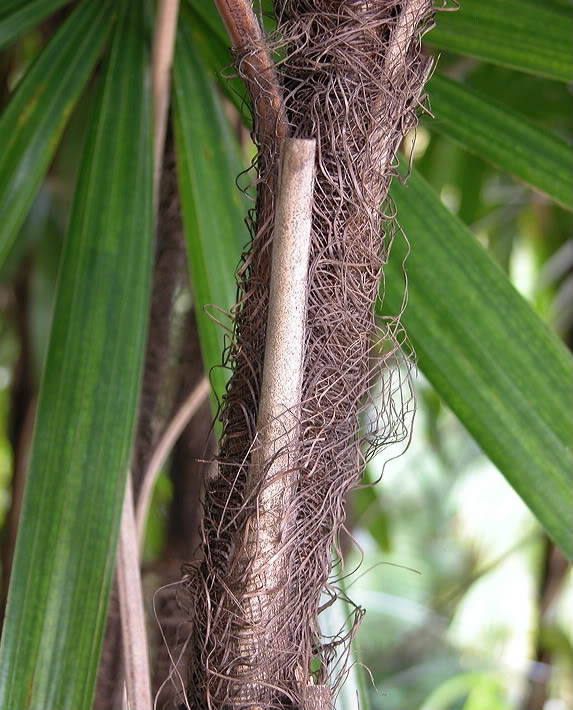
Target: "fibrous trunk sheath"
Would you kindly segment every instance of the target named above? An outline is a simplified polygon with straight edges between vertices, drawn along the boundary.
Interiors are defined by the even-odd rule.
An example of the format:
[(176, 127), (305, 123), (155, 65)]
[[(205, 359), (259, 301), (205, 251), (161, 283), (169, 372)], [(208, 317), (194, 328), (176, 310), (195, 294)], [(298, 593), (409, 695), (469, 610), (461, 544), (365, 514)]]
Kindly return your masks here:
[[(318, 618), (323, 592), (336, 593), (329, 581), (333, 546), (344, 519), (344, 496), (360, 479), (366, 459), (386, 445), (407, 436), (406, 415), (411, 400), (399, 348), (401, 330), (398, 316), (379, 323), (374, 310), (393, 235), (392, 209), (386, 200), (399, 142), (414, 123), (431, 62), (421, 54), (421, 36), (434, 15), (430, 0), (276, 0), (277, 31), (265, 39), (244, 1), (217, 0), (233, 41), (237, 68), (251, 90), (255, 141), (259, 149), (256, 204), (251, 245), (238, 272), (239, 299), (234, 311), (234, 339), (228, 354), (232, 375), (221, 413), (223, 429), (217, 473), (207, 482), (202, 530), (202, 560), (188, 566), (183, 602), (195, 626), (190, 648), (188, 700), (192, 708), (227, 710), (262, 708), (329, 709), (345, 670), (333, 642), (321, 636)], [(304, 332), (291, 333), (303, 350), (299, 402), (287, 402), (291, 417), (280, 420), (281, 391), (274, 392), (272, 404), (265, 402), (271, 343), (282, 331), (273, 318), (269, 299), (273, 286), (288, 275), (276, 272), (273, 238), (283, 219), (277, 207), (278, 161), (286, 136), (316, 141), (316, 175), (312, 201), (312, 224), (307, 284)], [(285, 390), (293, 394), (294, 383), (288, 382)]]

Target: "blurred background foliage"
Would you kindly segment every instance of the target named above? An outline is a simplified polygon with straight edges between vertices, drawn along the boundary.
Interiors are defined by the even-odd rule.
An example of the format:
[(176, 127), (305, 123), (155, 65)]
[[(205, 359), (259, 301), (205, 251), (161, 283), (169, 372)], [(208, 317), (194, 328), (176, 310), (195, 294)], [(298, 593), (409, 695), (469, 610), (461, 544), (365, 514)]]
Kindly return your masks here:
[[(374, 459), (366, 473), (371, 482), (383, 475), (382, 485), (355, 491), (348, 503), (348, 529), (357, 545), (346, 542), (345, 570), (361, 568), (348, 584), (349, 597), (368, 611), (357, 640), (360, 661), (368, 667), (372, 680), (367, 689), (371, 708), (443, 710), (566, 710), (573, 705), (572, 577), (568, 564), (531, 513), (421, 374), (416, 381), (418, 408), (412, 441), (404, 455), (386, 464)], [(95, 71), (74, 107), (50, 166), (0, 274), (0, 526), (3, 532), (2, 581), (4, 600), (15, 526), (13, 502), (21, 495), (14, 471), (15, 450), (29, 447), (31, 414), (37, 396), (57, 284), (58, 267), (100, 66)], [(573, 214), (462, 147), (439, 127), (440, 116), (423, 118), (416, 132), (406, 137), (403, 152), (413, 151), (414, 166), (439, 195), (443, 204), (469, 226), (479, 243), (491, 254), (535, 310), (571, 348), (573, 344)], [(439, 60), (439, 71), (535, 122), (538, 127), (571, 143), (571, 92), (568, 84), (443, 51)], [(63, 8), (27, 32), (0, 54), (0, 101), (3, 106), (69, 10)], [(167, 466), (156, 489), (146, 538), (145, 567), (153, 579), (165, 553), (178, 483)], [(247, 166), (253, 150), (234, 103), (219, 89), (213, 89), (213, 99), (226, 115)], [(213, 50), (197, 21), (190, 30), (204, 58)], [(179, 292), (179, 328), (194, 299), (187, 285)], [(563, 13), (571, 10), (567, 1), (546, 2)], [(200, 3), (195, 11), (208, 17)], [(227, 289), (234, 290), (231, 272)], [(228, 162), (241, 165), (236, 155)]]

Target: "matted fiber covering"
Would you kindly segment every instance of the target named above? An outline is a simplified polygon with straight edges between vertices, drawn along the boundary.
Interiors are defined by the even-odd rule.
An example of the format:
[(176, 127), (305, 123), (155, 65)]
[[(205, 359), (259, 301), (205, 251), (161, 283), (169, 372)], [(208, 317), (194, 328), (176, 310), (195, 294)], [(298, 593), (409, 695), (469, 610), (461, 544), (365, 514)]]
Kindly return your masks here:
[[(421, 54), (421, 34), (430, 27), (435, 9), (430, 0), (275, 1), (276, 32), (265, 38), (256, 22), (241, 19), (240, 2), (218, 1), (233, 41), (237, 69), (251, 92), (257, 159), (257, 198), (251, 224), (252, 241), (238, 271), (238, 301), (233, 312), (234, 332), (225, 363), (233, 371), (219, 416), (223, 426), (218, 467), (206, 484), (200, 558), (186, 567), (179, 599), (194, 627), (189, 643), (189, 681), (186, 704), (195, 710), (228, 710), (262, 708), (329, 709), (347, 672), (345, 649), (363, 612), (357, 608), (349, 630), (332, 639), (321, 635), (319, 614), (326, 595), (337, 596), (332, 566), (332, 551), (344, 521), (344, 499), (350, 488), (359, 483), (367, 460), (387, 445), (409, 437), (408, 415), (413, 405), (399, 315), (380, 321), (374, 313), (394, 232), (393, 210), (387, 199), (397, 149), (404, 135), (414, 124), (432, 62)], [(254, 479), (248, 470), (257, 446), (257, 415), (260, 400), (268, 309), (273, 222), (281, 145), (286, 136), (317, 139), (302, 394), (295, 449), (290, 452), (290, 469)], [(276, 484), (279, 476), (288, 477), (288, 493), (273, 501), (273, 511), (261, 509), (261, 490)], [(255, 542), (270, 514), (275, 516), (277, 535), (272, 551), (260, 551)]]

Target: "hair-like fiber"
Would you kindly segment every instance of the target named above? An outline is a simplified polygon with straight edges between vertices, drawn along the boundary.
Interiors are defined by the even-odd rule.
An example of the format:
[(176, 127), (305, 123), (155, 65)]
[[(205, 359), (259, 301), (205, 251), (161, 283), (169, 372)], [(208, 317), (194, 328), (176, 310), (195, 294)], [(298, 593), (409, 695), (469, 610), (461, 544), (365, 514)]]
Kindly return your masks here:
[[(187, 566), (180, 600), (194, 625), (190, 645), (188, 701), (192, 709), (235, 710), (278, 708), (328, 709), (346, 673), (345, 656), (336, 646), (347, 644), (352, 633), (332, 639), (320, 634), (319, 614), (325, 595), (336, 596), (332, 574), (332, 551), (345, 518), (343, 501), (350, 488), (360, 482), (366, 460), (388, 444), (408, 437), (407, 415), (412, 403), (407, 364), (399, 344), (405, 340), (399, 315), (380, 321), (375, 309), (395, 228), (387, 194), (400, 141), (415, 122), (432, 61), (421, 53), (421, 35), (430, 27), (435, 9), (429, 0), (277, 0), (274, 5), (277, 27), (270, 37), (233, 38), (237, 69), (250, 89), (257, 147), (257, 201), (251, 229), (252, 241), (238, 271), (238, 300), (233, 312), (234, 336), (226, 357), (232, 373), (220, 416), (223, 428), (217, 473), (206, 483), (201, 559)], [(264, 358), (277, 169), (282, 140), (287, 136), (317, 139), (317, 149), (300, 433), (297, 451), (296, 484), (283, 515), (290, 520), (272, 558), (285, 566), (285, 584), (256, 591), (262, 603), (281, 610), (271, 624), (255, 624), (246, 609), (254, 602), (246, 584), (253, 565), (251, 539), (259, 522), (257, 499), (266, 481), (250, 486), (247, 471), (254, 446)], [(356, 610), (355, 625), (362, 615)]]

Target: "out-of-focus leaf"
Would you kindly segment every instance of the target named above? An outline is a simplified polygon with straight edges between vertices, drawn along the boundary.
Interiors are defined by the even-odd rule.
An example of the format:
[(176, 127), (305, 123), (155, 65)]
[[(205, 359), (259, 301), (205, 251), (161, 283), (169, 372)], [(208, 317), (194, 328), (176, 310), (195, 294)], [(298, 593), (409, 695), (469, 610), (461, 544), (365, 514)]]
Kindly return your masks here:
[(539, 638), (539, 645), (545, 650), (549, 651), (554, 657), (556, 656), (562, 659), (564, 667), (570, 667), (573, 663), (573, 644), (567, 631), (567, 627), (558, 626), (558, 623), (545, 623), (543, 622), (540, 629)]
[(436, 74), (428, 84), (432, 110), (437, 120), (430, 122), (431, 129), (451, 138), (464, 147), (544, 193), (569, 210), (573, 209), (573, 179), (571, 167), (571, 147), (563, 140), (540, 129), (523, 116), (463, 85)]
[(147, 77), (148, 63), (141, 4), (127, 1), (117, 5), (120, 15), (86, 145), (61, 266), (54, 318), (42, 387), (0, 651), (0, 708), (91, 708), (114, 563), (117, 534), (134, 429), (145, 342), (152, 255), (152, 168), (151, 105)]
[(567, 13), (541, 2), (530, 2), (526, 0), (463, 0), (457, 12), (437, 12), (436, 27), (424, 36), (424, 42), (439, 48), (474, 57), (529, 73), (537, 74), (568, 83), (573, 79), (573, 25), (571, 12)]
[(463, 707), (463, 710), (482, 710), (485, 708), (495, 708), (499, 710), (510, 710), (511, 707), (506, 696), (503, 680), (499, 676), (484, 674), (482, 678), (471, 687), (469, 694)]
[(0, 9), (0, 50), (38, 24), (49, 15), (71, 0), (4, 0)]
[[(243, 168), (240, 160), (238, 146), (211, 81), (196, 51), (185, 24), (180, 22), (174, 61), (174, 110), (178, 173), (190, 268), (204, 362), (207, 369), (220, 365), (224, 342), (225, 331), (204, 312), (204, 307), (212, 305), (228, 311), (236, 300), (236, 287), (233, 275), (238, 263), (242, 246), (249, 240), (244, 222), (247, 206), (234, 181)], [(224, 393), (228, 374), (225, 369), (216, 368), (211, 375), (215, 395), (219, 397)], [(225, 322), (226, 318), (217, 311), (209, 309), (213, 315)]]
[(402, 320), (416, 350), (421, 370), (522, 498), (561, 549), (571, 558), (572, 461), (571, 442), (571, 407), (572, 361), (568, 351), (512, 286), (505, 275), (462, 223), (443, 206), (435, 193), (421, 177), (413, 173), (405, 187), (396, 182), (391, 190), (400, 223), (411, 245), (409, 256), (403, 239), (396, 239), (385, 273), (385, 312), (397, 312), (401, 307), (404, 285), (402, 264), (407, 255), (408, 305)]
[(364, 485), (352, 493), (352, 517), (354, 522), (367, 529), (383, 553), (388, 553), (391, 549), (391, 539), (390, 522), (388, 512), (380, 505), (379, 498), (373, 486), (374, 481), (370, 471), (367, 466), (362, 483)]
[(465, 696), (469, 695), (463, 710), (478, 710), (471, 695), (475, 698), (478, 696), (489, 701), (496, 699), (493, 705), (488, 704), (480, 706), (483, 710), (487, 707), (495, 708), (501, 710), (507, 710), (509, 706), (503, 695), (503, 684), (498, 673), (489, 671), (462, 673), (449, 678), (433, 691), (424, 702), (420, 710), (437, 710), (437, 708), (449, 708)]
[(58, 31), (22, 81), (0, 119), (0, 215), (0, 269), (7, 256), (48, 167), (70, 113), (99, 56), (115, 15), (115, 4), (108, 0), (84, 0)]
[[(188, 10), (196, 19), (200, 19), (204, 24), (205, 29), (229, 46), (228, 36), (223, 22), (217, 9), (215, 3), (196, 2), (193, 0), (184, 0), (183, 9), (184, 12)], [(230, 59), (230, 50), (228, 53)]]
[[(475, 62), (463, 76), (464, 83), (484, 95), (490, 97), (529, 119), (542, 129), (561, 136), (570, 141), (570, 133), (571, 95), (567, 85), (561, 82), (549, 81), (544, 77), (517, 72), (509, 68), (482, 62)], [(543, 101), (532, 101), (532, 96), (543, 96)]]

